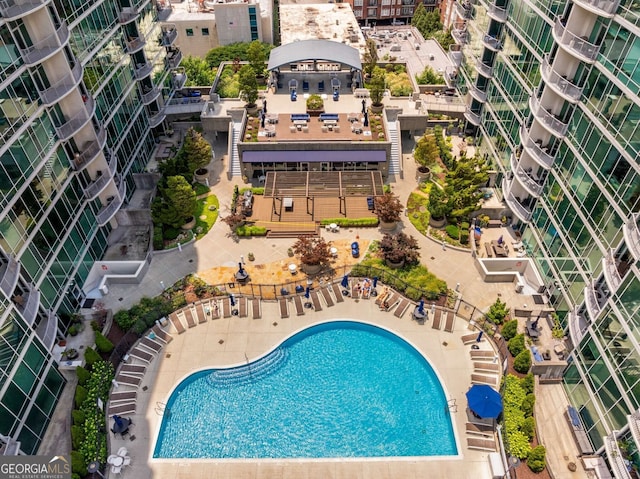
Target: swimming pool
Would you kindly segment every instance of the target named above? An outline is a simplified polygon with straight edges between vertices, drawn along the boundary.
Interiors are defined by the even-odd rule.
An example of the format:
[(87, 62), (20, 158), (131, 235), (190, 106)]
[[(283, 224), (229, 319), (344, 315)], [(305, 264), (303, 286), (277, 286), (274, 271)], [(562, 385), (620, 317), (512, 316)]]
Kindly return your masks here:
[(457, 455), (456, 442), (444, 392), (436, 374), (423, 356), (404, 340), (381, 328), (353, 321), (334, 321), (310, 327), (294, 335), (261, 359), (240, 367), (202, 371), (192, 374), (177, 386), (168, 400), (153, 454), (153, 458), (300, 458), (446, 456)]

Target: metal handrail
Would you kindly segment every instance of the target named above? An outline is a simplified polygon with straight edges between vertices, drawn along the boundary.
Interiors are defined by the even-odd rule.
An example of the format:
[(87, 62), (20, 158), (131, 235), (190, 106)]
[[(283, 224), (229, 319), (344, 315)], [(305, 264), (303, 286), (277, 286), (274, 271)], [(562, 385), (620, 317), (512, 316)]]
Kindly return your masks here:
[(52, 0), (33, 0), (21, 2), (17, 2), (16, 0), (0, 0), (0, 14), (7, 22), (21, 17), (49, 3)]
[(549, 61), (549, 56), (547, 53), (544, 57), (540, 67), (542, 76), (546, 83), (552, 86), (554, 90), (570, 101), (575, 102), (579, 101), (583, 92), (583, 88), (576, 85), (570, 80), (563, 77), (554, 70)]
[(36, 42), (32, 45), (24, 49), (19, 47), (25, 64), (32, 65), (39, 62), (58, 51), (69, 41), (70, 33), (66, 24), (62, 24), (54, 33)]
[(593, 61), (596, 59), (599, 52), (600, 46), (589, 42), (589, 41), (584, 38), (579, 37), (575, 34), (567, 29), (563, 22), (562, 18), (558, 16), (553, 27), (553, 31), (556, 41), (588, 61)]
[(563, 137), (566, 135), (568, 128), (568, 123), (565, 123), (546, 110), (540, 103), (540, 101), (534, 95), (530, 99), (530, 108), (534, 115), (542, 124), (547, 126), (555, 136)]
[(44, 105), (49, 106), (57, 102), (64, 96), (73, 90), (82, 81), (83, 75), (83, 68), (80, 62), (76, 61), (75, 65), (72, 67), (71, 72), (58, 81), (53, 85), (39, 92)]

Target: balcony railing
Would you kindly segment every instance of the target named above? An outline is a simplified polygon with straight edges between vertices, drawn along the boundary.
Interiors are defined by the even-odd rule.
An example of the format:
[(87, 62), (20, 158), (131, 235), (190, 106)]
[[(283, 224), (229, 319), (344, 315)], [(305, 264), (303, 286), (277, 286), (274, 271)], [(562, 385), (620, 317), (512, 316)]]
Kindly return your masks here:
[(18, 305), (18, 309), (22, 314), (24, 318), (26, 323), (30, 326), (32, 326), (37, 316), (39, 305), (40, 297), (40, 293), (38, 289), (34, 286), (30, 285), (27, 293), (26, 294), (26, 299), (23, 299), (23, 303)]
[(18, 282), (20, 271), (20, 263), (12, 256), (7, 257), (7, 263), (4, 263), (0, 271), (1, 275), (0, 284), (0, 289), (4, 292), (7, 297), (11, 296)]
[(80, 109), (74, 116), (66, 121), (63, 125), (55, 127), (57, 133), (59, 138), (64, 141), (69, 139), (74, 134), (87, 124), (90, 120), (95, 102), (91, 96), (88, 96), (86, 101), (84, 103), (85, 108)]
[(580, 100), (582, 94), (583, 88), (577, 86), (572, 81), (565, 78), (557, 73), (550, 64), (549, 61), (548, 55), (545, 55), (541, 64), (541, 73), (544, 80), (553, 90), (567, 100), (575, 103)]
[(181, 90), (184, 86), (187, 80), (186, 70), (182, 67), (172, 69), (172, 88), (175, 90)]
[(582, 339), (585, 335), (587, 331), (588, 327), (588, 323), (578, 312), (576, 308), (569, 312), (568, 319), (569, 332), (573, 345), (577, 348)]
[(82, 151), (76, 154), (73, 161), (74, 168), (79, 171), (81, 171), (85, 168), (99, 155), (106, 143), (106, 132), (104, 128), (100, 126), (97, 133), (97, 140), (89, 142)]
[(486, 92), (481, 90), (475, 85), (471, 84), (470, 86), (469, 84), (469, 92), (473, 98), (482, 103), (485, 103), (487, 98), (487, 94)]
[(174, 28), (175, 29), (163, 30), (159, 40), (161, 46), (168, 47), (172, 45), (174, 45), (173, 44), (177, 38), (177, 30)]
[(602, 16), (612, 17), (616, 12), (619, 5), (619, 1), (611, 0), (576, 0), (576, 3), (582, 6), (583, 5), (590, 7), (597, 10), (600, 15), (606, 14)]
[(100, 210), (96, 216), (97, 221), (99, 226), (103, 226), (113, 217), (123, 204), (125, 198), (126, 190), (126, 182), (122, 178), (118, 187), (118, 196), (114, 197), (111, 201)]
[(479, 59), (476, 63), (476, 68), (479, 73), (484, 76), (490, 79), (493, 75), (493, 69), (491, 66), (487, 65), (480, 60)]
[(68, 42), (70, 34), (66, 24), (62, 24), (54, 33), (36, 42), (31, 46), (24, 49), (20, 49), (24, 63), (29, 66), (34, 65), (53, 55), (63, 48), (64, 45)]
[(514, 174), (520, 184), (533, 196), (537, 198), (539, 197), (542, 191), (543, 187), (541, 183), (536, 179), (529, 175), (521, 165), (520, 165), (515, 156), (515, 153), (511, 153), (511, 167)]
[(624, 236), (626, 244), (632, 254), (636, 260), (640, 259), (640, 226), (639, 228), (640, 214), (635, 212), (625, 223), (623, 229)]
[(489, 17), (497, 21), (502, 23), (506, 22), (508, 14), (507, 10), (501, 7), (497, 6), (491, 3), (487, 11)]
[(130, 54), (136, 53), (142, 49), (146, 43), (146, 40), (141, 36), (137, 37), (131, 37), (130, 40), (125, 43), (126, 47), (126, 52)]
[(520, 129), (520, 137), (523, 145), (528, 154), (539, 164), (548, 170), (553, 166), (554, 161), (554, 157), (547, 152), (548, 148), (542, 146), (542, 141), (540, 140), (534, 142), (531, 138), (526, 128), (523, 124)]
[(158, 87), (153, 87), (153, 88), (146, 92), (142, 94), (142, 100), (143, 104), (147, 105), (154, 101), (160, 94), (160, 88)]
[(117, 163), (117, 156), (110, 151), (108, 158), (108, 167), (106, 171), (102, 171), (101, 175), (99, 176), (85, 188), (84, 193), (86, 198), (90, 200), (94, 199), (99, 194), (100, 194), (113, 179), (116, 171)]
[(57, 102), (73, 90), (82, 81), (83, 75), (83, 69), (80, 62), (76, 61), (76, 63), (72, 68), (70, 73), (50, 87), (40, 92), (40, 96), (44, 104), (48, 106), (52, 105)]
[(617, 437), (619, 431), (613, 431), (611, 434), (604, 437), (604, 444), (608, 462), (613, 471), (613, 474), (616, 479), (631, 479), (631, 476), (628, 470), (622, 453), (619, 447)]
[(593, 322), (596, 320), (602, 308), (599, 301), (598, 295), (602, 293), (597, 292), (593, 283), (591, 283), (585, 287), (584, 291), (585, 303), (587, 310)]
[(629, 425), (629, 429), (636, 444), (640, 444), (640, 411), (637, 410), (627, 416), (627, 421)]
[(48, 350), (52, 349), (55, 343), (56, 336), (57, 330), (57, 324), (58, 320), (57, 316), (51, 310), (47, 311), (47, 316), (46, 320), (42, 321), (38, 327), (36, 333), (40, 338), (42, 342)]
[(157, 10), (158, 21), (163, 22), (167, 20), (171, 14), (172, 12), (172, 7), (167, 1), (167, 5)]
[(149, 118), (149, 124), (151, 128), (155, 128), (155, 127), (159, 126), (166, 117), (166, 110), (164, 106), (159, 110), (159, 111), (151, 114)]
[(145, 63), (140, 63), (136, 64), (136, 69), (135, 67), (134, 75), (137, 80), (141, 80), (150, 74), (153, 70), (153, 66), (152, 64), (148, 62), (143, 62)]
[(537, 120), (551, 132), (556, 136), (561, 137), (565, 136), (568, 128), (568, 124), (562, 121), (543, 107), (535, 96), (530, 97), (530, 108)]
[(531, 220), (532, 214), (531, 210), (522, 204), (520, 199), (515, 196), (511, 191), (511, 185), (507, 179), (503, 179), (502, 186), (505, 201), (511, 210), (522, 222), (527, 223)]
[(173, 69), (178, 68), (182, 60), (183, 56), (181, 50), (176, 50), (171, 54), (166, 57), (167, 66), (171, 69)]
[(15, 0), (0, 0), (0, 14), (4, 20), (9, 21), (14, 20), (26, 15), (39, 8), (51, 2), (48, 0), (29, 0), (25, 1)]
[(463, 45), (468, 43), (469, 37), (468, 31), (465, 29), (455, 29), (455, 28), (451, 30), (451, 34), (454, 39), (458, 44)]
[(469, 108), (467, 107), (464, 114), (466, 119), (470, 122), (476, 126), (479, 126), (481, 123), (481, 117), (479, 113), (474, 112)]
[(502, 49), (502, 42), (496, 38), (490, 35), (484, 35), (483, 40), (484, 45), (488, 48), (494, 51), (498, 51)]
[(588, 62), (594, 62), (599, 52), (599, 46), (591, 43), (585, 38), (581, 38), (568, 30), (560, 17), (557, 17), (553, 30), (553, 33), (556, 41), (580, 58)]
[(461, 65), (463, 56), (460, 45), (451, 45), (449, 48), (449, 56), (453, 64), (458, 67)]
[(139, 13), (135, 8), (129, 7), (124, 7), (120, 13), (119, 16), (119, 21), (121, 24), (125, 24), (130, 22), (134, 20), (138, 17)]
[(453, 88), (456, 86), (458, 78), (458, 68), (457, 68), (453, 66), (446, 66), (445, 69), (444, 79), (448, 87)]
[(618, 270), (618, 265), (617, 267), (614, 251), (610, 250), (608, 254), (603, 258), (602, 263), (604, 275), (606, 281), (611, 291), (616, 291), (622, 281), (622, 278)]
[(473, 15), (473, 8), (471, 4), (466, 0), (455, 1), (456, 10), (459, 16), (464, 19), (472, 19)]

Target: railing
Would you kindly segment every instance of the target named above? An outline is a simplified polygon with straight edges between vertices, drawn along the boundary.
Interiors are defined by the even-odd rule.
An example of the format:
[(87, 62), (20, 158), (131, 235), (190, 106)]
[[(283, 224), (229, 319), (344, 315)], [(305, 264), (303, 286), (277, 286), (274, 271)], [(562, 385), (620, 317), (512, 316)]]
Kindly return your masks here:
[(473, 13), (473, 7), (467, 0), (455, 1), (456, 10), (459, 16), (464, 19), (472, 19)]
[(488, 16), (497, 21), (502, 23), (506, 22), (508, 14), (507, 10), (494, 4), (490, 4), (488, 10), (487, 9)]
[[(67, 140), (74, 134), (82, 128), (90, 119), (90, 115), (87, 110), (87, 102), (85, 102), (85, 108), (80, 109), (73, 117), (66, 121), (63, 125), (55, 127), (58, 136), (62, 141)], [(87, 97), (90, 98), (92, 102), (94, 100), (90, 97)]]
[(616, 12), (619, 5), (619, 1), (611, 0), (576, 0), (576, 3), (589, 6), (594, 8), (608, 15), (613, 16)]
[(542, 191), (543, 187), (538, 181), (529, 175), (519, 163), (516, 158), (515, 153), (511, 153), (511, 167), (513, 172), (525, 189), (529, 190), (529, 193), (536, 197), (539, 197)]
[(617, 433), (620, 431), (613, 431), (611, 434), (604, 437), (604, 443), (607, 459), (613, 471), (613, 474), (616, 479), (631, 479), (631, 476), (628, 470), (617, 440)]
[(49, 0), (32, 0), (28, 1), (10, 0), (0, 0), (0, 14), (6, 21), (13, 20), (25, 15), (51, 2)]
[(629, 425), (629, 429), (636, 444), (640, 444), (640, 412), (637, 410), (627, 416), (627, 421)]
[(142, 94), (142, 100), (143, 104), (147, 105), (149, 104), (159, 96), (160, 92), (160, 88), (156, 86), (151, 89), (151, 90), (147, 92)]
[(138, 17), (139, 13), (137, 10), (131, 7), (124, 7), (120, 13), (119, 16), (119, 21), (121, 24), (125, 24), (130, 22), (134, 20)]
[(502, 42), (496, 38), (490, 35), (484, 35), (483, 40), (484, 45), (490, 49), (494, 51), (498, 51), (498, 50), (502, 49)]
[(624, 236), (625, 242), (635, 259), (640, 259), (640, 228), (638, 224), (640, 220), (640, 213), (633, 213), (629, 219), (625, 223), (623, 229)]
[(547, 149), (542, 147), (541, 141), (535, 143), (531, 138), (526, 128), (523, 124), (520, 129), (520, 135), (522, 143), (528, 154), (534, 158), (537, 162), (547, 170), (551, 168), (554, 162), (554, 157), (543, 150)]
[(602, 259), (604, 276), (611, 290), (614, 291), (618, 288), (622, 281), (622, 278), (618, 270), (616, 262), (615, 253), (613, 250), (610, 250), (608, 254)]
[(544, 80), (549, 85), (559, 94), (569, 101), (576, 102), (580, 99), (584, 88), (579, 87), (569, 80), (558, 74), (549, 63), (549, 57), (547, 53), (543, 58), (541, 65), (541, 73)]
[(530, 97), (530, 107), (535, 117), (555, 135), (560, 137), (564, 137), (568, 129), (568, 124), (563, 122), (543, 107), (535, 96)]
[(26, 300), (24, 307), (17, 308), (21, 311), (26, 323), (30, 326), (32, 326), (37, 316), (39, 306), (40, 298), (40, 292), (34, 285), (30, 285)]
[(9, 297), (13, 292), (18, 281), (19, 277), (20, 267), (20, 263), (11, 255), (7, 257), (7, 262), (4, 268), (4, 273), (0, 282), (0, 289)]
[(511, 186), (508, 180), (503, 179), (502, 185), (502, 189), (504, 193), (504, 198), (507, 204), (511, 210), (522, 222), (527, 223), (531, 220), (532, 214), (531, 210), (524, 206), (515, 196), (511, 191)]
[(36, 42), (31, 46), (24, 49), (20, 48), (23, 59), (26, 65), (30, 66), (35, 64), (52, 55), (58, 51), (68, 42), (70, 34), (66, 24), (62, 24), (54, 33)]
[(451, 34), (455, 41), (459, 44), (467, 44), (468, 42), (469, 35), (467, 30), (465, 29), (451, 29)]
[(151, 128), (154, 128), (158, 126), (166, 117), (166, 108), (163, 106), (158, 112), (154, 113), (152, 113), (149, 117), (149, 124)]
[(162, 22), (166, 21), (171, 14), (172, 12), (172, 7), (169, 3), (167, 5), (157, 10), (158, 21)]
[(488, 78), (491, 78), (493, 75), (493, 69), (491, 66), (487, 65), (480, 60), (479, 59), (476, 63), (476, 68), (479, 73)]
[(471, 109), (467, 107), (464, 114), (466, 119), (476, 126), (479, 126), (481, 123), (481, 118), (479, 113), (474, 113)]
[(578, 37), (578, 36), (568, 30), (560, 17), (557, 17), (554, 26), (553, 31), (556, 41), (569, 49), (587, 61), (595, 61), (599, 52), (599, 46), (591, 43), (586, 39)]
[(183, 56), (182, 52), (181, 50), (177, 50), (171, 55), (166, 57), (167, 65), (169, 68), (174, 69), (178, 68), (182, 60)]
[(73, 161), (74, 168), (79, 171), (83, 169), (93, 161), (100, 153), (106, 142), (106, 131), (100, 124), (97, 134), (97, 140), (89, 142), (87, 146), (83, 149), (82, 153), (77, 154)]
[(90, 200), (96, 197), (109, 183), (114, 177), (117, 166), (117, 156), (109, 149), (108, 160), (108, 164), (107, 173), (103, 173), (85, 188), (84, 193), (86, 198)]
[(168, 30), (164, 30), (161, 35), (160, 38), (160, 42), (161, 46), (167, 47), (172, 45), (175, 41), (177, 38), (177, 30), (175, 29), (172, 29)]
[(83, 69), (80, 62), (77, 60), (70, 73), (50, 87), (40, 92), (40, 96), (44, 104), (48, 106), (52, 105), (58, 101), (64, 96), (70, 92), (82, 81), (83, 73)]
[(111, 201), (100, 210), (96, 216), (97, 221), (99, 226), (104, 226), (116, 213), (120, 208), (124, 201), (126, 192), (126, 182), (122, 178), (118, 187), (118, 197), (114, 197)]
[(144, 78), (150, 74), (153, 70), (153, 65), (148, 62), (144, 62), (146, 63), (141, 63), (136, 65), (134, 72), (134, 77), (135, 75), (136, 80), (140, 80)]
[(575, 348), (578, 347), (582, 339), (585, 335), (587, 331), (587, 324), (585, 320), (578, 313), (576, 308), (569, 312), (568, 323), (571, 340)]
[(51, 350), (55, 343), (57, 328), (58, 318), (50, 309), (47, 313), (46, 327), (43, 335), (39, 335), (44, 345), (50, 350)]
[(144, 37), (133, 37), (132, 39), (126, 42), (126, 49), (127, 53), (132, 54), (142, 49), (146, 43)]
[(587, 285), (584, 290), (585, 304), (592, 321), (596, 320), (602, 308), (601, 307), (597, 297), (595, 287), (593, 283)]
[(471, 84), (470, 86), (469, 84), (469, 91), (472, 97), (473, 97), (477, 100), (482, 103), (485, 103), (487, 98), (487, 94), (486, 92), (481, 90), (475, 85)]

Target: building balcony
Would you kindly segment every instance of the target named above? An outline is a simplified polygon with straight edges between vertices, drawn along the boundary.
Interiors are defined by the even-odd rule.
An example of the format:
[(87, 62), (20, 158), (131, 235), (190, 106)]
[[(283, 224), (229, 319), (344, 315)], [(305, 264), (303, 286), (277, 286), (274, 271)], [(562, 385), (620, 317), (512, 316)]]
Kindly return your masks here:
[(584, 292), (584, 299), (587, 310), (590, 316), (592, 321), (595, 321), (602, 309), (602, 305), (606, 300), (600, 291), (596, 290), (595, 285), (592, 283), (585, 287)]
[(153, 66), (152, 64), (148, 62), (143, 62), (145, 63), (138, 63), (135, 68), (134, 73), (136, 80), (141, 80), (148, 76), (153, 70)]
[(473, 18), (473, 8), (470, 2), (466, 0), (460, 0), (455, 2), (456, 11), (459, 17), (463, 18), (468, 20)]
[(619, 5), (619, 1), (611, 0), (576, 0), (575, 3), (579, 5), (583, 8), (592, 12), (600, 16), (610, 18), (614, 16), (616, 12)]
[(479, 59), (476, 63), (476, 70), (482, 75), (487, 78), (491, 78), (493, 75), (493, 68), (490, 66), (484, 63), (480, 60)]
[(469, 35), (467, 30), (466, 29), (457, 29), (455, 28), (451, 30), (451, 34), (457, 44), (462, 45), (464, 45), (468, 43), (469, 39)]
[(633, 213), (629, 219), (624, 223), (623, 231), (625, 242), (629, 250), (636, 260), (640, 260), (640, 227), (638, 223), (640, 222), (640, 213)]
[(171, 85), (173, 90), (179, 90), (183, 89), (185, 85), (187, 80), (187, 76), (184, 67), (179, 67), (172, 70), (171, 74), (172, 76), (172, 80)]
[(164, 106), (157, 112), (151, 112), (149, 118), (149, 124), (151, 128), (154, 128), (158, 126), (163, 122), (166, 117), (166, 110)]
[(110, 221), (120, 208), (124, 202), (125, 197), (126, 193), (126, 183), (122, 178), (118, 187), (118, 192), (117, 196), (110, 198), (105, 206), (103, 206), (96, 216), (96, 219), (99, 226), (104, 226)]
[(613, 472), (615, 479), (631, 479), (631, 476), (627, 468), (622, 452), (619, 447), (617, 437), (619, 431), (613, 431), (611, 434), (604, 437), (604, 444), (608, 462)]
[(640, 444), (640, 410), (637, 410), (627, 416), (627, 421), (629, 425), (629, 429), (636, 444)]
[(520, 126), (520, 136), (522, 144), (528, 155), (532, 157), (539, 165), (548, 170), (552, 168), (554, 161), (554, 157), (548, 153), (548, 147), (542, 146), (542, 140), (533, 141), (524, 125)]
[(154, 101), (160, 95), (161, 91), (159, 87), (154, 87), (142, 94), (142, 100), (143, 104), (148, 105)]
[(455, 44), (457, 45), (451, 45), (449, 48), (449, 56), (452, 62), (456, 67), (460, 67), (462, 63), (463, 56), (460, 45)]
[(565, 50), (571, 53), (578, 58), (588, 63), (592, 63), (596, 60), (600, 46), (591, 43), (585, 38), (579, 37), (567, 29), (560, 17), (557, 17), (553, 29), (553, 35), (556, 42), (563, 46)]
[(95, 100), (90, 96), (88, 96), (84, 103), (85, 108), (80, 109), (76, 114), (60, 126), (55, 127), (59, 139), (64, 141), (67, 140), (82, 128), (90, 121), (95, 105)]
[(502, 188), (505, 201), (510, 209), (522, 222), (527, 223), (531, 220), (532, 214), (531, 210), (523, 204), (522, 200), (511, 192), (511, 185), (509, 180), (503, 178), (502, 184)]
[(550, 86), (556, 93), (565, 99), (573, 103), (577, 103), (580, 99), (582, 94), (583, 88), (576, 85), (570, 80), (558, 74), (549, 63), (548, 55), (545, 55), (541, 64), (541, 71), (542, 77), (546, 84)]
[(0, 3), (0, 16), (2, 16), (5, 21), (12, 21), (27, 15), (40, 8), (50, 3), (50, 0), (29, 0), (25, 1), (17, 0), (2, 0)]
[(166, 64), (169, 69), (174, 69), (178, 68), (182, 60), (183, 56), (181, 50), (176, 50), (167, 55), (166, 60)]
[(172, 7), (167, 1), (167, 4), (161, 8), (157, 8), (157, 13), (158, 21), (160, 22), (164, 22), (168, 19), (172, 12)]
[(81, 152), (77, 152), (74, 157), (73, 166), (77, 171), (81, 171), (97, 158), (106, 144), (106, 131), (100, 124), (97, 134), (97, 140), (88, 142)]
[(22, 294), (14, 296), (12, 298), (18, 310), (22, 315), (28, 325), (32, 326), (37, 316), (40, 300), (40, 292), (35, 286), (29, 285), (26, 292)]
[[(511, 164), (511, 168), (515, 178), (518, 182), (531, 196), (538, 198), (541, 194), (543, 187), (541, 180), (533, 177), (531, 173), (526, 171), (519, 163), (514, 153), (512, 153), (510, 158)], [(531, 171), (531, 168), (527, 169)]]
[(489, 49), (496, 52), (502, 49), (502, 42), (496, 38), (490, 35), (484, 35), (483, 40), (483, 44)]
[(490, 4), (487, 13), (489, 17), (501, 23), (505, 23), (508, 17), (508, 13), (506, 9), (498, 6), (494, 4)]
[(621, 283), (622, 281), (622, 276), (618, 270), (618, 266), (616, 260), (613, 250), (610, 250), (608, 254), (602, 259), (602, 263), (605, 280), (611, 291), (616, 291)]
[(487, 94), (486, 92), (481, 90), (475, 85), (471, 84), (470, 86), (469, 84), (469, 92), (471, 96), (479, 102), (481, 103), (485, 103), (487, 98)]
[(178, 34), (176, 28), (163, 28), (162, 32), (159, 38), (160, 45), (164, 47), (168, 47), (172, 46), (176, 39)]
[(541, 105), (539, 100), (534, 95), (530, 99), (530, 109), (536, 118), (549, 132), (558, 137), (565, 137), (568, 128), (568, 124), (564, 122), (555, 115), (549, 112)]
[(130, 37), (129, 41), (125, 42), (125, 49), (127, 54), (133, 54), (139, 51), (143, 48), (147, 41), (141, 36), (137, 37)]
[(52, 34), (40, 40), (35, 42), (29, 47), (22, 49), (21, 47), (20, 49), (24, 63), (28, 66), (32, 66), (52, 56), (63, 48), (69, 40), (70, 34), (66, 24), (63, 24)]
[(96, 198), (107, 186), (114, 178), (117, 166), (117, 156), (110, 150), (107, 156), (108, 166), (107, 170), (99, 170), (96, 179), (89, 184), (84, 190), (85, 197), (89, 200)]
[(444, 77), (446, 85), (451, 88), (455, 88), (457, 84), (458, 76), (458, 68), (451, 66), (446, 66), (445, 69)]
[(10, 297), (15, 289), (20, 275), (20, 264), (13, 256), (4, 257), (0, 267), (0, 289), (4, 292), (5, 296)]
[(466, 107), (464, 115), (466, 119), (475, 126), (480, 126), (481, 124), (481, 118), (480, 113), (473, 112), (470, 108)]
[(126, 24), (131, 22), (135, 20), (139, 16), (139, 12), (135, 8), (129, 7), (123, 7), (120, 13), (118, 18), (120, 24)]
[(588, 327), (588, 323), (583, 316), (578, 313), (577, 307), (568, 313), (568, 327), (571, 340), (576, 349), (587, 332)]
[(58, 318), (50, 309), (47, 313), (46, 319), (39, 324), (36, 330), (36, 333), (42, 342), (49, 351), (54, 347), (56, 338)]
[(44, 105), (50, 106), (58, 102), (76, 88), (82, 80), (83, 76), (83, 69), (80, 62), (76, 61), (76, 63), (73, 67), (70, 73), (50, 87), (40, 92), (40, 96)]

